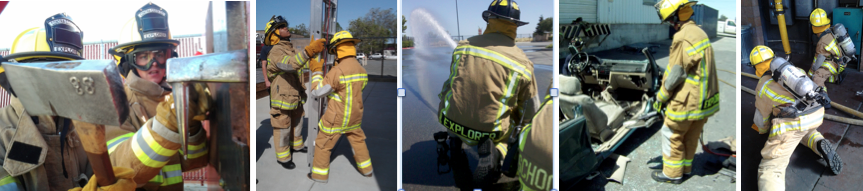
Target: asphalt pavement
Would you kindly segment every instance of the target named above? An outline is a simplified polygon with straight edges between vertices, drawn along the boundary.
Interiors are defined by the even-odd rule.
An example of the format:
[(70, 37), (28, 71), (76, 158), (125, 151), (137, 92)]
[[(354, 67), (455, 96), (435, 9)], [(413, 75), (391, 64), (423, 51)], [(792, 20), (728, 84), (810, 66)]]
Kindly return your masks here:
[[(661, 161), (661, 134), (658, 133), (663, 123), (656, 123), (652, 127), (637, 129), (614, 153), (627, 157), (631, 159), (626, 168), (623, 183), (613, 182), (601, 177), (588, 181), (583, 181), (574, 188), (593, 190), (735, 190), (735, 183), (730, 182), (734, 179), (719, 173), (721, 162), (726, 158), (707, 153), (699, 146), (693, 161), (693, 176), (679, 185), (655, 182), (650, 175), (653, 170), (647, 167), (658, 164), (657, 161)], [(738, 114), (736, 112), (736, 95), (738, 91), (731, 85), (719, 81), (720, 99), (720, 110), (707, 120), (703, 133), (703, 140), (705, 144), (730, 136), (736, 137), (736, 122)], [(714, 53), (718, 78), (732, 84), (736, 84), (736, 74), (719, 70), (736, 71), (736, 38), (718, 37), (710, 40)], [(654, 46), (656, 62), (662, 69), (667, 67), (671, 39), (649, 43)], [(647, 58), (640, 52), (627, 51), (615, 49), (595, 53), (599, 58), (622, 59), (634, 59), (643, 60)], [(614, 161), (608, 160), (601, 165), (600, 170), (605, 177), (610, 176), (614, 166)]]
[[(255, 104), (256, 114), (255, 118), (256, 126), (257, 147), (256, 154), (257, 190), (349, 190), (353, 191), (376, 190), (396, 190), (397, 153), (395, 153), (397, 141), (397, 118), (397, 93), (397, 86), (395, 82), (369, 81), (363, 92), (363, 99), (364, 111), (362, 128), (367, 137), (366, 142), (371, 157), (374, 173), (372, 177), (364, 177), (357, 171), (352, 149), (346, 138), (342, 137), (334, 148), (332, 152), (328, 183), (318, 183), (310, 180), (306, 177), (310, 170), (306, 153), (293, 153), (293, 159), (297, 168), (290, 170), (286, 169), (277, 163), (272, 138), (273, 132), (269, 117), (269, 97), (258, 99)], [(309, 119), (304, 119), (302, 134), (305, 142), (312, 141), (306, 139), (309, 132), (305, 127)]]
[[(453, 173), (437, 174), (437, 163), (436, 144), (432, 137), (433, 133), (446, 130), (436, 119), (439, 101), (437, 95), (440, 91), (442, 85), (449, 73), (452, 48), (433, 48), (429, 50), (403, 50), (402, 75), (402, 87), (406, 89), (406, 95), (402, 100), (402, 185), (404, 190), (458, 190), (453, 179)], [(540, 96), (544, 96), (554, 74), (552, 68), (553, 51), (544, 47), (552, 42), (542, 43), (516, 43), (516, 45), (524, 50), (528, 57), (534, 64), (534, 71)], [(469, 149), (465, 146), (471, 168), (475, 168), (477, 161), (475, 149)], [(518, 181), (513, 178), (503, 178), (497, 182), (505, 184)]]

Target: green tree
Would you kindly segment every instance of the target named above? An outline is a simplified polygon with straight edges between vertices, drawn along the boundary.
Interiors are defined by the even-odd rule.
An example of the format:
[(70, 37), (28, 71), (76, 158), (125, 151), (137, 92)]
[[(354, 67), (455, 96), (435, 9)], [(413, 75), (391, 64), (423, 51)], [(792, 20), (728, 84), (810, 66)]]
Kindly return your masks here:
[(293, 27), (290, 27), (289, 30), (292, 34), (300, 35), (304, 36), (308, 36), (308, 27), (303, 23), (299, 24), (301, 25), (297, 25)]
[(381, 52), (385, 46), (385, 43), (395, 38), (380, 38), (383, 37), (395, 37), (399, 26), (395, 15), (396, 11), (390, 8), (390, 9), (383, 10), (379, 8), (371, 8), (367, 14), (362, 17), (350, 21), (348, 29), (355, 38), (359, 38), (363, 41), (357, 45), (358, 52), (370, 53), (373, 52)]
[(536, 32), (535, 30), (534, 34), (539, 34), (552, 32), (553, 24), (553, 17), (545, 18), (544, 19), (541, 15), (540, 17), (540, 20), (538, 24), (537, 23)]
[(726, 21), (728, 19), (725, 15), (721, 15), (718, 19), (718, 21)]
[(407, 28), (406, 23), (407, 21), (404, 15), (402, 15), (402, 27), (401, 32), (404, 33), (405, 33), (405, 32)]

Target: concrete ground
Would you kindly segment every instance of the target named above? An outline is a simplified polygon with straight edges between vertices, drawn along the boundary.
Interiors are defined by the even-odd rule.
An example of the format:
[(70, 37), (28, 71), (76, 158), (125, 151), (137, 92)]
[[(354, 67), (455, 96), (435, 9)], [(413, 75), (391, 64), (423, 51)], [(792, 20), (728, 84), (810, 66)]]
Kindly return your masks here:
[[(402, 100), (402, 173), (402, 185), (404, 190), (459, 190), (455, 185), (454, 172), (437, 174), (437, 161), (436, 144), (433, 138), (433, 133), (446, 130), (437, 120), (438, 105), (440, 101), (437, 95), (440, 91), (442, 85), (449, 73), (452, 52), (452, 48), (432, 48), (420, 53), (418, 49), (408, 50), (403, 50), (402, 77), (403, 86), (406, 90), (406, 95)], [(534, 71), (539, 96), (544, 97), (554, 74), (552, 68), (552, 50), (544, 48), (551, 42), (543, 43), (516, 43), (516, 45), (524, 50), (528, 57), (534, 64)], [(475, 147), (471, 148), (465, 146), (471, 170), (475, 168), (477, 161)], [(517, 179), (504, 177), (497, 182), (501, 187), (505, 185), (518, 184)], [(464, 188), (469, 190), (473, 188)]]
[[(785, 181), (786, 190), (860, 190), (860, 180), (863, 180), (863, 165), (857, 162), (863, 155), (860, 149), (863, 145), (863, 127), (825, 119), (817, 129), (826, 139), (831, 141), (842, 161), (842, 172), (838, 175), (833, 174), (828, 168), (825, 161), (814, 152), (804, 145), (798, 145), (793, 152), (786, 170)], [(768, 137), (766, 134), (759, 134), (750, 128), (753, 124), (752, 120), (755, 110), (753, 106), (755, 100), (753, 95), (740, 91), (742, 102), (741, 111), (741, 164), (741, 190), (758, 190), (758, 166), (762, 158), (761, 152)], [(827, 89), (831, 101), (858, 111), (862, 111), (863, 97), (854, 94), (858, 91), (863, 90), (863, 73), (854, 68), (846, 68), (846, 80), (838, 84), (826, 83)], [(810, 68), (812, 56), (793, 55), (790, 61), (798, 68)], [(827, 109), (824, 113), (848, 118), (860, 119), (835, 108)], [(747, 77), (741, 77), (741, 85), (754, 90), (758, 81)], [(741, 64), (742, 72), (754, 74), (754, 68)], [(774, 48), (778, 57), (785, 57), (780, 48)]]
[[(262, 190), (348, 190), (356, 191), (365, 190), (396, 190), (396, 161), (397, 155), (394, 151), (397, 143), (396, 130), (396, 99), (397, 87), (395, 82), (369, 81), (363, 92), (364, 111), (362, 128), (367, 137), (366, 142), (370, 152), (374, 173), (372, 177), (363, 177), (356, 169), (352, 149), (346, 138), (341, 138), (333, 150), (328, 183), (319, 183), (309, 180), (306, 176), (311, 171), (307, 159), (308, 155), (304, 153), (293, 153), (293, 160), (296, 164), (296, 168), (291, 170), (286, 169), (276, 162), (275, 152), (272, 147), (273, 141), (272, 136), (273, 132), (269, 117), (269, 97), (258, 99), (255, 104), (257, 115), (255, 116), (257, 140), (256, 160), (257, 174), (257, 189)], [(305, 142), (309, 132), (305, 127), (308, 122), (305, 118), (302, 133)]]
[[(655, 182), (649, 174), (654, 170), (647, 167), (657, 165), (656, 161), (661, 161), (661, 142), (662, 136), (659, 131), (663, 123), (656, 123), (651, 127), (636, 130), (614, 153), (627, 157), (631, 159), (626, 168), (623, 183), (611, 182), (604, 178), (598, 178), (591, 181), (583, 181), (575, 186), (574, 189), (581, 189), (588, 188), (596, 190), (735, 190), (735, 183), (731, 182), (733, 178), (717, 173), (721, 168), (721, 163), (725, 158), (704, 152), (700, 145), (693, 161), (693, 176), (679, 185)], [(704, 128), (703, 138), (704, 144), (730, 136), (736, 137), (736, 98), (737, 90), (731, 85), (720, 82), (720, 111), (710, 117)], [(735, 79), (736, 75), (728, 72), (719, 71), (720, 69), (735, 71), (736, 63), (736, 38), (718, 37), (710, 40), (714, 53), (718, 78), (732, 84), (736, 84)], [(658, 46), (654, 55), (658, 64), (664, 69), (668, 63), (669, 48), (671, 40), (650, 43)], [(597, 53), (600, 58), (625, 59), (645, 59), (643, 54), (618, 50), (610, 50)], [(601, 165), (600, 170), (605, 177), (610, 176), (614, 165), (614, 161), (608, 160)]]

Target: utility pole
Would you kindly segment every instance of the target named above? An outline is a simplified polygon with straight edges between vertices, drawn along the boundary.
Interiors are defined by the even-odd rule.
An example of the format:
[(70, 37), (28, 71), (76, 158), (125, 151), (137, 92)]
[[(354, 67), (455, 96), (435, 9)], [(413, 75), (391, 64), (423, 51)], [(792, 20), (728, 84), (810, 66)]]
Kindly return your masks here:
[(461, 40), (460, 29), (459, 23), (458, 12), (457, 0), (455, 0), (456, 4), (456, 8), (457, 20), (457, 33), (459, 37), (459, 41)]

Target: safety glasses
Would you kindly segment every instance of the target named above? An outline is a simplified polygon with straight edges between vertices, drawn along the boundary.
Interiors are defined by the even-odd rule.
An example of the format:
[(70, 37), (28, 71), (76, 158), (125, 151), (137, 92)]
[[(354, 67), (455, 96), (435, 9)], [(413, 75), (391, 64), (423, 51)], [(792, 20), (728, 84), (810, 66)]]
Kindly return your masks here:
[(169, 53), (171, 53), (167, 50), (161, 49), (163, 50), (154, 50), (140, 51), (133, 54), (133, 62), (134, 62), (133, 66), (137, 69), (146, 71), (151, 69), (155, 63), (157, 66), (155, 67), (162, 69), (166, 68), (166, 60), (170, 57)]

